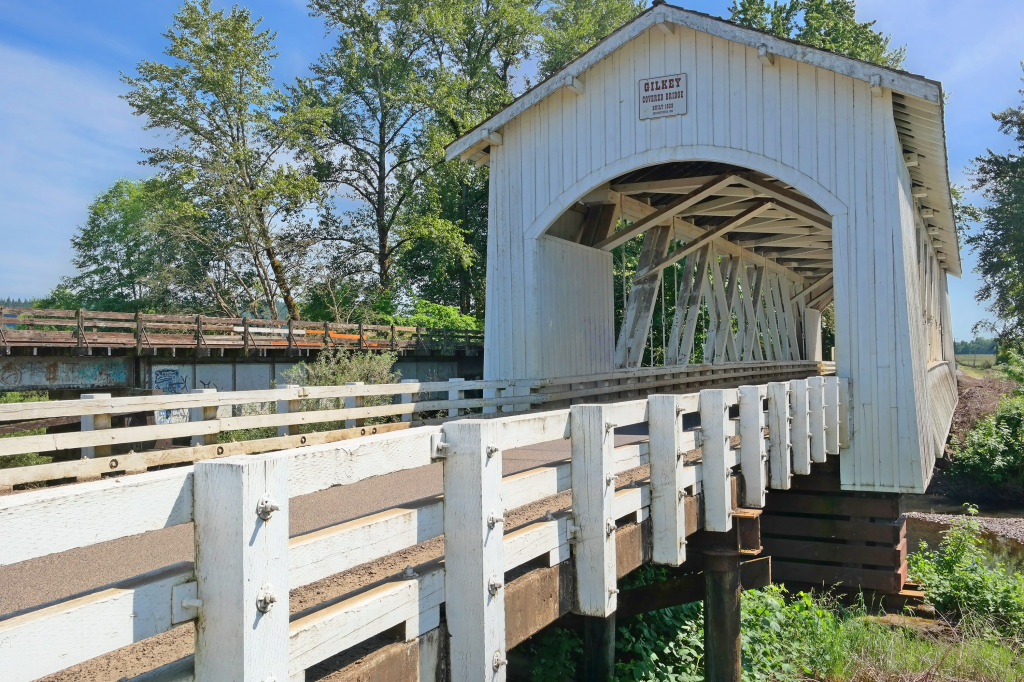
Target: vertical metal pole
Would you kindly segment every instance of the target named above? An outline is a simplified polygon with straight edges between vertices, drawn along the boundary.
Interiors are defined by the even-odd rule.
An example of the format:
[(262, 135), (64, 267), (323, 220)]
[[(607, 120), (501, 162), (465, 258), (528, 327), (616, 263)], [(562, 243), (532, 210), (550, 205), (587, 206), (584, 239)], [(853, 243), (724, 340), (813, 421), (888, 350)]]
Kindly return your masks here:
[(706, 551), (704, 621), (705, 635), (705, 682), (741, 682), (740, 593), (739, 552), (735, 549), (728, 549), (723, 547)]

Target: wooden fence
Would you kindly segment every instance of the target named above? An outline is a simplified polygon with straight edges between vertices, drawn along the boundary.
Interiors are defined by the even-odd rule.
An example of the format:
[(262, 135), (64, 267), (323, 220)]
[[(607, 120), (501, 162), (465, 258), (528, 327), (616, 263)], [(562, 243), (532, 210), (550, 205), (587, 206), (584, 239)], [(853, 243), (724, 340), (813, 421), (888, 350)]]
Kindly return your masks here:
[[(705, 530), (728, 531), (734, 522), (730, 475), (741, 472), (744, 506), (763, 507), (766, 489), (788, 489), (792, 478), (839, 451), (847, 439), (849, 388), (841, 378), (819, 377), (604, 404), (575, 405), (568, 409), (464, 419), (264, 454), (226, 457), (134, 476), (0, 496), (0, 566), (180, 524), (195, 523), (196, 562), (175, 565), (73, 598), (0, 618), (0, 642), (17, 642), (0, 655), (0, 679), (16, 682), (41, 677), (196, 620), (195, 655), (169, 665), (148, 680), (302, 680), (305, 670), (382, 632), (401, 626), (408, 642), (435, 631), (444, 605), (452, 680), (504, 680), (506, 665), (505, 574), (536, 559), (548, 565), (569, 561), (574, 565), (577, 607), (583, 615), (606, 616), (616, 612), (616, 525), (651, 516), (654, 562), (677, 566), (686, 559), (687, 510), (699, 496)], [(288, 538), (289, 499), (329, 488), (428, 465), (443, 462), (444, 497), (401, 507)], [(290, 615), (289, 591), (443, 535), (444, 555), (328, 603)], [(571, 439), (571, 459), (502, 477), (502, 452), (560, 439)], [(572, 506), (509, 530), (504, 527), (509, 512), (569, 490)], [(650, 440), (616, 448), (616, 428), (646, 422)], [(618, 487), (616, 475), (648, 464), (649, 476)], [(111, 401), (94, 406), (96, 414), (119, 406)]]
[[(723, 387), (746, 383), (802, 377), (826, 370), (820, 362), (792, 362), (784, 363), (734, 363), (729, 365), (656, 368), (598, 375), (536, 381), (474, 381), (420, 382), (412, 380), (394, 384), (311, 387), (292, 386), (266, 390), (219, 392), (214, 389), (197, 389), (188, 394), (120, 397), (97, 393), (84, 395), (81, 400), (0, 404), (0, 434), (80, 423), (80, 430), (0, 438), (0, 457), (30, 453), (59, 454), (62, 461), (0, 470), (0, 491), (36, 483), (76, 480), (80, 481), (239, 454), (248, 454), (332, 442), (404, 429), (419, 423), (433, 423), (473, 413), (516, 412), (540, 408), (564, 407), (574, 402), (605, 402), (635, 399), (656, 391), (687, 392), (710, 386)], [(244, 439), (230, 433), (247, 429)], [(276, 430), (272, 437), (254, 430)]]
[(296, 354), (302, 351), (335, 348), (366, 350), (388, 350), (398, 352), (427, 351), (453, 354), (457, 351), (479, 353), (483, 347), (483, 331), (385, 325), (371, 325), (178, 315), (164, 315), (20, 308), (0, 308), (0, 353), (9, 353), (13, 347), (71, 347), (83, 354), (99, 348), (133, 349), (141, 355), (164, 349), (193, 349), (198, 356), (209, 355), (212, 350), (238, 349), (246, 353), (289, 352)]

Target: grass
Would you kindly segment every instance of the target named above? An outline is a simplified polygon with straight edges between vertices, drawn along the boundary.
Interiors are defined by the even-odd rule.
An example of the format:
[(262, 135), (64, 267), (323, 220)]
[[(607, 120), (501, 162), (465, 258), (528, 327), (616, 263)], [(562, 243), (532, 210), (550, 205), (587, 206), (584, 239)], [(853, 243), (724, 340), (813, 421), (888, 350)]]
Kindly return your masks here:
[(955, 358), (958, 364), (962, 366), (968, 366), (973, 368), (988, 369), (994, 366), (996, 361), (996, 354), (956, 354)]
[[(36, 453), (23, 454), (0, 457), (0, 468), (10, 468), (49, 463), (54, 458)], [(9, 392), (0, 392), (0, 404), (48, 401), (48, 393), (40, 391), (23, 392), (11, 391)], [(46, 432), (44, 428), (35, 429), (0, 435), (0, 438), (40, 435)]]

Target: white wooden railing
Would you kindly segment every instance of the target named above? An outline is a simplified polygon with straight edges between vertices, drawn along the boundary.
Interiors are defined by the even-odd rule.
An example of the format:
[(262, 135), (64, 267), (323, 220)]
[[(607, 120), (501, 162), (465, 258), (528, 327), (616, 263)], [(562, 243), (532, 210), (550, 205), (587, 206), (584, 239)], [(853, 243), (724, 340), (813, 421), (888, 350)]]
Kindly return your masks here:
[[(195, 657), (170, 666), (164, 680), (302, 680), (306, 669), (391, 628), (402, 625), (408, 641), (437, 627), (443, 603), (450, 639), (452, 680), (503, 680), (505, 675), (504, 573), (543, 556), (550, 565), (574, 558), (578, 607), (582, 614), (606, 616), (617, 610), (615, 526), (622, 519), (652, 518), (654, 561), (675, 566), (685, 560), (685, 496), (702, 495), (706, 530), (723, 531), (732, 528), (731, 474), (742, 473), (744, 506), (763, 506), (766, 488), (788, 489), (792, 475), (805, 474), (844, 444), (849, 390), (842, 378), (816, 376), (808, 379), (596, 405), (577, 405), (565, 410), (466, 419), (270, 453), (212, 459), (186, 467), (0, 497), (0, 566), (190, 522), (195, 524), (196, 563), (177, 564), (80, 596), (0, 618), (0, 642), (15, 643), (0, 654), (0, 679), (13, 682), (41, 677), (196, 620)], [(400, 507), (289, 538), (289, 499), (437, 462), (443, 462), (444, 497), (425, 504)], [(444, 534), (444, 556), (328, 604), (290, 615), (288, 592)], [(571, 439), (571, 459), (502, 477), (502, 452), (565, 438)], [(571, 489), (572, 506), (506, 533), (503, 525), (508, 512)], [(649, 441), (616, 448), (614, 428), (645, 422), (649, 425)], [(616, 474), (649, 464), (650, 477), (616, 490)], [(700, 447), (699, 460), (681, 457)]]

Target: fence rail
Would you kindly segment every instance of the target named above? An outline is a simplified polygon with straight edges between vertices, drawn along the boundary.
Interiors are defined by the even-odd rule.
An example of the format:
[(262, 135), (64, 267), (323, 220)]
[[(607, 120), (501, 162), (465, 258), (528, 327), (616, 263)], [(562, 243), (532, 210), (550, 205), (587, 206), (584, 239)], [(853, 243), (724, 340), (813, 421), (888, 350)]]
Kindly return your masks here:
[(0, 353), (9, 353), (13, 347), (70, 347), (86, 353), (95, 348), (133, 349), (141, 355), (161, 349), (192, 349), (201, 356), (215, 349), (239, 349), (247, 353), (265, 353), (269, 351), (295, 352), (333, 348), (394, 351), (479, 352), (483, 349), (483, 332), (478, 330), (447, 329), (388, 325), (372, 325), (179, 315), (163, 315), (0, 307)]
[[(196, 563), (175, 565), (76, 597), (0, 618), (0, 641), (19, 642), (0, 658), (0, 679), (19, 681), (43, 676), (196, 620), (195, 656), (164, 669), (174, 679), (253, 679), (302, 680), (305, 669), (398, 625), (408, 642), (437, 628), (443, 604), (449, 633), (452, 679), (504, 680), (506, 656), (505, 573), (537, 559), (549, 566), (572, 560), (579, 613), (606, 617), (616, 611), (616, 526), (651, 516), (654, 562), (677, 566), (686, 559), (686, 536), (695, 497), (700, 499), (705, 530), (728, 531), (734, 522), (730, 476), (742, 473), (744, 506), (763, 507), (766, 489), (789, 489), (791, 479), (845, 446), (849, 388), (841, 378), (818, 377), (603, 404), (574, 405), (567, 409), (450, 421), (328, 444), (196, 462), (194, 466), (0, 497), (0, 566), (188, 522), (196, 524)], [(436, 463), (443, 463), (443, 495), (289, 538), (289, 499), (328, 488)], [(290, 615), (288, 591), (443, 535), (445, 554), (327, 603)], [(503, 451), (569, 438), (572, 458), (502, 477)], [(572, 505), (508, 531), (504, 526), (511, 512), (568, 490)], [(615, 429), (646, 422), (649, 441), (616, 448)], [(648, 464), (650, 473), (628, 486), (617, 485), (618, 474)], [(128, 408), (112, 401), (106, 409)]]
[[(66, 479), (91, 480), (104, 475), (145, 472), (148, 468), (201, 461), (205, 459), (340, 441), (476, 413), (516, 412), (563, 407), (572, 403), (634, 399), (654, 391), (687, 392), (710, 386), (738, 385), (754, 379), (781, 380), (820, 372), (821, 364), (812, 362), (736, 363), (728, 365), (655, 368), (639, 371), (632, 380), (626, 372), (540, 381), (466, 381), (458, 378), (443, 382), (404, 381), (398, 384), (289, 387), (264, 390), (219, 392), (214, 389), (199, 389), (187, 394), (120, 397), (88, 393), (83, 399), (0, 405), (0, 431), (9, 435), (0, 439), (0, 458), (31, 453), (64, 453), (60, 459), (81, 454), (81, 459), (0, 470), (0, 489)], [(17, 436), (46, 424), (81, 422), (80, 430)], [(245, 440), (229, 434), (246, 429)], [(269, 429), (274, 437), (253, 430)]]

